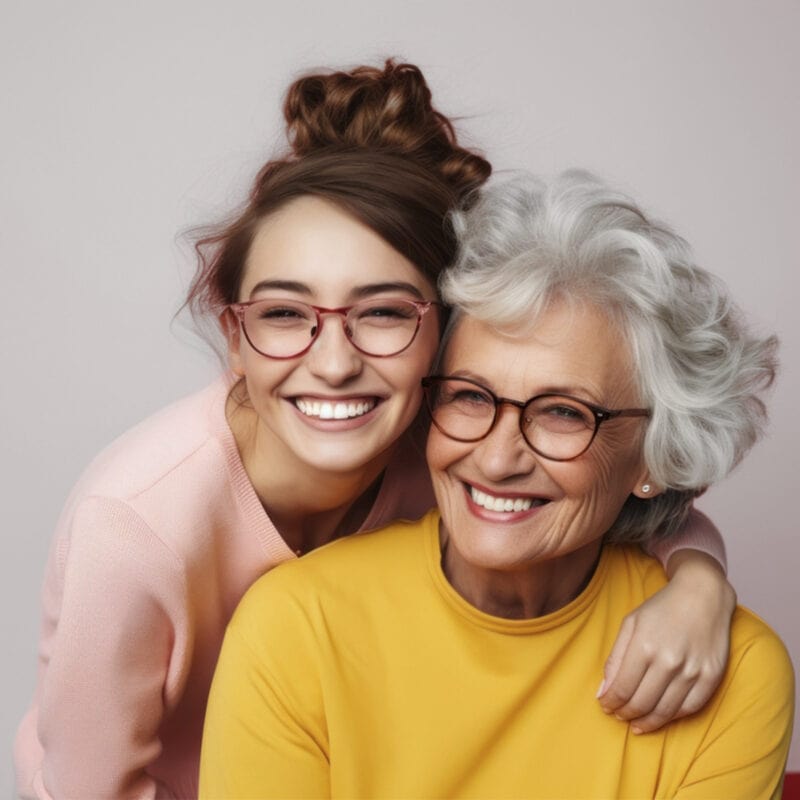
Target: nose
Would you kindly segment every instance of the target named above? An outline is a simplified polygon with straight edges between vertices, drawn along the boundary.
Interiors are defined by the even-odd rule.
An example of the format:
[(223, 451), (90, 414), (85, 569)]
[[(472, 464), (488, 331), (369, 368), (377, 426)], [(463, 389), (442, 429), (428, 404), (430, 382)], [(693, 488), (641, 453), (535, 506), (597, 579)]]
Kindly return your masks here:
[(339, 386), (361, 373), (363, 366), (362, 354), (349, 341), (344, 329), (345, 318), (337, 314), (325, 314), (320, 316), (320, 329), (316, 339), (305, 356), (305, 362), (309, 371), (332, 386)]
[(496, 422), (489, 434), (477, 443), (473, 455), (477, 465), (488, 479), (501, 481), (511, 477), (531, 474), (536, 465), (536, 456), (523, 437), (520, 428), (519, 419), (522, 409), (504, 402), (498, 409)]

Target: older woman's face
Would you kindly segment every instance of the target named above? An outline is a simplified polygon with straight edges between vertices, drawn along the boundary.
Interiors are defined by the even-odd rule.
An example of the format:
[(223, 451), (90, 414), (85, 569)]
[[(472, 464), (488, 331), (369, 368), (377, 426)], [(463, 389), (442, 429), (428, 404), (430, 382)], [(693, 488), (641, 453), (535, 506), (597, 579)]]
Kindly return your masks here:
[[(621, 418), (604, 422), (589, 450), (570, 462), (550, 461), (534, 453), (519, 433), (519, 409), (504, 404), (492, 432), (482, 441), (467, 443), (454, 441), (432, 426), (426, 454), (449, 545), (456, 548), (460, 557), (477, 567), (492, 569), (516, 569), (593, 546), (610, 526), (630, 493), (646, 477), (640, 453), (644, 422), (634, 418)], [(523, 401), (542, 393), (564, 393), (610, 409), (627, 408), (638, 405), (632, 378), (632, 362), (625, 343), (600, 312), (588, 306), (581, 309), (557, 305), (543, 315), (533, 328), (520, 337), (503, 335), (475, 320), (464, 318), (449, 342), (441, 372), (478, 381), (500, 397)], [(492, 510), (496, 498), (522, 500), (523, 509), (509, 512)]]

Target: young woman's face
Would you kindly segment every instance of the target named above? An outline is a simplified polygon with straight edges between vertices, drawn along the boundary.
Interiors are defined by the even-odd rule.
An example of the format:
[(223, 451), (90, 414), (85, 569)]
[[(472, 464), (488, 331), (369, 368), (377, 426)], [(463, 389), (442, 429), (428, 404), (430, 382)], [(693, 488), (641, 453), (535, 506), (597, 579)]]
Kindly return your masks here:
[[(238, 328), (232, 331), (229, 344), (232, 369), (245, 378), (249, 399), (258, 416), (259, 433), (266, 436), (275, 458), (293, 458), (312, 468), (333, 472), (356, 470), (377, 459), (386, 459), (388, 450), (414, 420), (421, 403), (420, 379), (428, 372), (438, 346), (439, 332), (438, 312), (434, 307), (424, 315), (411, 346), (397, 355), (383, 358), (362, 354), (347, 338), (339, 315), (323, 315), (321, 330), (307, 353), (280, 361), (255, 351)], [(370, 299), (436, 300), (436, 289), (416, 267), (367, 226), (329, 202), (313, 197), (298, 197), (263, 221), (249, 251), (239, 298), (241, 302), (266, 298), (298, 301), (327, 308), (339, 308)]]

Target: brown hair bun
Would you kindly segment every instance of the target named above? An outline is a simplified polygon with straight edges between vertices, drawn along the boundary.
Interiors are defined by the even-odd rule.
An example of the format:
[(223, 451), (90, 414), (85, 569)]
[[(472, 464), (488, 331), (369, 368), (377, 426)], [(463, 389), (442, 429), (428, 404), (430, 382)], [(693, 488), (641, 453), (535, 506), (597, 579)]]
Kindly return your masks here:
[(348, 72), (342, 71), (308, 74), (298, 79), (289, 87), (284, 105), (288, 139), (295, 157), (300, 158), (333, 148), (384, 150), (416, 161), (435, 173), (448, 184), (458, 199), (485, 182), (491, 173), (491, 165), (479, 155), (459, 146), (451, 121), (432, 106), (430, 90), (419, 68), (414, 65), (387, 59), (383, 68), (360, 66)]
[(298, 197), (313, 196), (329, 201), (369, 227), (435, 285), (442, 270), (452, 263), (458, 245), (449, 214), (457, 206), (467, 206), (491, 172), (491, 165), (480, 155), (459, 146), (451, 121), (432, 107), (430, 91), (418, 67), (387, 61), (383, 69), (362, 66), (350, 71), (307, 75), (291, 84), (284, 105), (290, 154), (267, 161), (257, 174), (246, 205), (228, 221), (196, 232), (197, 269), (185, 301), (200, 324), (206, 314), (214, 313), (224, 330), (227, 318), (218, 315), (229, 304), (241, 301), (240, 290), (253, 237), (266, 217)]

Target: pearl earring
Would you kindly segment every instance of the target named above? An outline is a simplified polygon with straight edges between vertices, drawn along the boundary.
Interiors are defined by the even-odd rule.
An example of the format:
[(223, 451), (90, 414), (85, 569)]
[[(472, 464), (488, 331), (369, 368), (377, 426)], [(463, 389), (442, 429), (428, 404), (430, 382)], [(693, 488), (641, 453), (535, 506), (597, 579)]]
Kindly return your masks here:
[(648, 484), (644, 484), (641, 488), (642, 493), (645, 494), (649, 493), (652, 487)]

